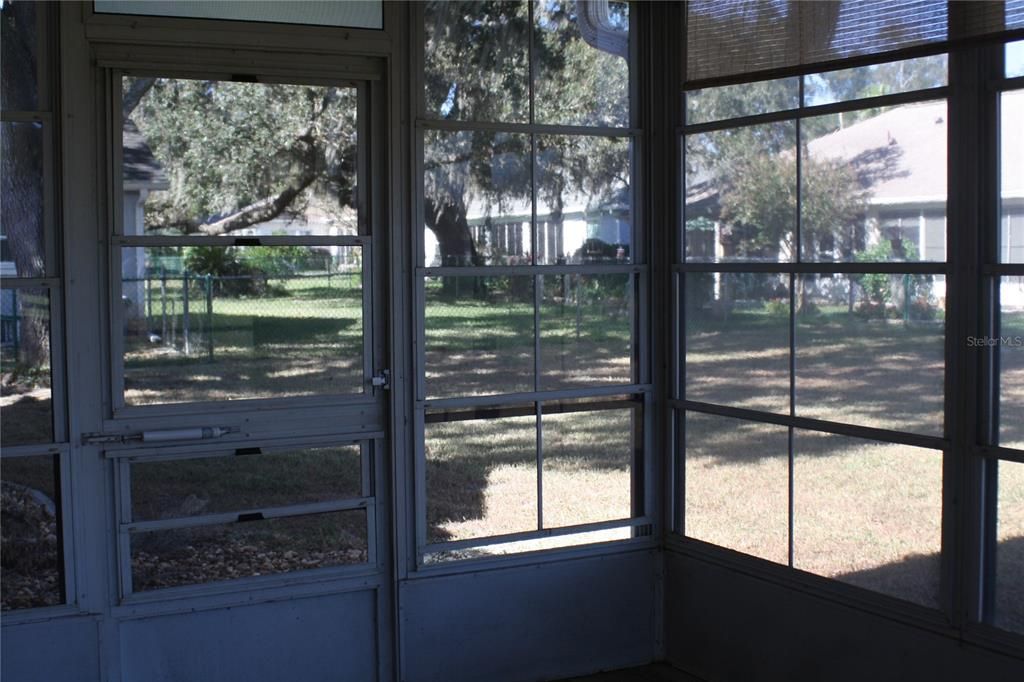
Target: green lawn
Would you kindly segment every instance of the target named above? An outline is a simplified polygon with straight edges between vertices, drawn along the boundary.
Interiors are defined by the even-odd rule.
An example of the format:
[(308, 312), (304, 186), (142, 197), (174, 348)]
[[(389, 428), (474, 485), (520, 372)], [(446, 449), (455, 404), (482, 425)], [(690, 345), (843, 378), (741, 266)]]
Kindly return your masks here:
[[(168, 289), (167, 316), (159, 302), (151, 306), (149, 318), (130, 320), (126, 323), (124, 365), (126, 404), (136, 405), (362, 392), (363, 386), (363, 321), (362, 296), (358, 275), (339, 275), (267, 281), (267, 291), (261, 296), (232, 296), (214, 290), (210, 307), (198, 285), (190, 296), (188, 334), (186, 334), (180, 283), (177, 290)], [(190, 344), (185, 354), (186, 335)]]
[[(306, 278), (272, 283), (263, 297), (215, 295), (208, 315), (204, 296), (192, 295), (190, 354), (183, 354), (180, 290), (168, 294), (175, 307), (174, 338), (149, 339), (161, 317), (128, 323), (124, 369), (127, 403), (142, 404), (350, 392), (362, 388), (362, 299), (356, 278)], [(463, 540), (630, 516), (633, 431), (628, 409), (548, 415), (543, 424), (544, 467), (538, 472), (534, 416), (428, 423), (426, 433), (428, 540)], [(935, 604), (941, 511), (941, 460), (938, 452), (799, 431), (795, 433), (793, 536), (795, 567), (927, 604)], [(941, 436), (944, 334), (940, 317), (908, 321), (853, 314), (846, 307), (822, 304), (796, 320), (796, 411), (798, 415)], [(789, 505), (788, 433), (783, 428), (694, 415), (687, 420), (686, 512), (689, 535), (782, 563), (788, 563)], [(426, 287), (426, 378), (429, 397), (463, 396), (534, 390), (534, 278), (462, 278), (428, 280)], [(135, 543), (136, 578), (142, 588), (365, 560), (365, 537), (360, 541), (359, 520), (347, 517), (151, 534)], [(629, 277), (600, 280), (545, 278), (539, 319), (542, 389), (632, 383), (633, 314)], [(789, 413), (789, 321), (769, 305), (738, 305), (726, 314), (691, 314), (686, 332), (687, 396), (694, 400)], [(138, 467), (133, 489), (137, 513), (151, 519), (325, 499), (350, 490), (355, 472), (312, 459), (254, 459), (249, 470), (219, 470), (236, 464), (209, 460)], [(1003, 464), (1000, 483), (998, 617), (1005, 626), (1024, 631), (1021, 588), (1024, 569), (1024, 465)], [(1003, 348), (1003, 443), (1024, 443), (1024, 419), (1015, 418), (1024, 402), (1024, 348)], [(4, 480), (46, 491), (46, 475), (4, 464)], [(1024, 334), (1024, 314), (1004, 314), (1004, 334)], [(540, 548), (542, 543), (480, 549), (484, 553)], [(542, 482), (543, 523), (538, 519), (538, 474)], [(252, 548), (258, 560), (245, 559), (243, 548)]]

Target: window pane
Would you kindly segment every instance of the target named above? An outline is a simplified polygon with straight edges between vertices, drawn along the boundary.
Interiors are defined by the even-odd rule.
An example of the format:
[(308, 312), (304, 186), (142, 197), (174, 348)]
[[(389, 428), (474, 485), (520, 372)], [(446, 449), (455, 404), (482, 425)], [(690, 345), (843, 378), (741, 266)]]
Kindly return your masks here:
[(689, 412), (686, 414), (685, 527), (687, 536), (788, 565), (788, 431), (785, 427)]
[(998, 347), (1000, 368), (1000, 401), (999, 418), (1000, 424), (999, 441), (1003, 446), (1024, 450), (1024, 277), (1002, 277), (1000, 281), (1001, 319), (1000, 342)]
[(799, 77), (787, 78), (694, 90), (686, 93), (686, 115), (688, 125), (799, 108)]
[(362, 496), (361, 459), (359, 446), (295, 450), (243, 456), (230, 455), (169, 461), (140, 462), (131, 464), (132, 521), (174, 518), (329, 501)]
[(363, 392), (363, 322), (362, 255), (360, 247), (326, 246), (243, 246), (135, 247), (122, 249), (121, 311), (123, 316), (125, 404), (139, 405)]
[(530, 391), (534, 390), (534, 278), (527, 276), (490, 277), (446, 276), (426, 278), (425, 341), (425, 374), (427, 395), (431, 397), (482, 395)]
[(124, 115), (122, 137), (123, 167), (123, 231), (124, 235), (158, 234), (221, 235), (345, 235), (358, 233), (356, 186), (357, 114), (356, 89), (348, 88), (161, 78), (124, 77), (122, 87)]
[(538, 264), (599, 263), (622, 264), (632, 261), (632, 240), (631, 145), (629, 139), (580, 136), (558, 136), (542, 135), (537, 137), (537, 240), (536, 251)]
[(531, 205), (530, 140), (529, 135), (480, 131), (425, 131), (424, 136), (424, 233), (425, 260), (426, 266), (464, 266), (529, 264), (531, 250)]
[(629, 11), (627, 2), (581, 3), (560, 0), (547, 0), (535, 4), (535, 102), (537, 123), (572, 125), (625, 126), (629, 124)]
[(803, 261), (858, 261), (863, 262), (945, 260), (946, 164), (947, 116), (945, 100), (883, 109), (873, 109), (809, 118), (802, 122), (801, 253)]
[(38, 92), (38, 39), (37, 10), (44, 5), (34, 2), (4, 2), (0, 10), (0, 58), (5, 67), (1, 70), (0, 101), (4, 110), (34, 111), (39, 109)]
[(939, 606), (939, 555), (941, 544), (942, 494), (942, 457), (941, 452), (809, 431), (794, 430), (794, 567), (932, 607)]
[[(3, 610), (57, 605), (64, 602), (64, 583), (61, 541), (58, 459), (55, 455), (3, 458), (2, 467), (2, 562), (3, 578), (0, 582)], [(3, 418), (6, 424), (10, 418), (5, 413)]]
[(794, 122), (788, 121), (723, 130), (687, 136), (685, 140), (686, 252), (688, 261), (754, 261), (787, 262), (793, 260), (793, 239), (796, 221), (796, 139)]
[(529, 22), (527, 2), (427, 2), (424, 7), (425, 28), (424, 71), (426, 113), (430, 116), (447, 119), (485, 121), (527, 122), (529, 113)]
[(874, 97), (947, 85), (948, 61), (947, 55), (942, 54), (899, 61), (832, 71), (806, 76), (804, 93), (805, 105), (814, 106), (868, 97)]
[(1005, 74), (1007, 78), (1024, 76), (1024, 41), (1016, 41), (1005, 44)]
[(54, 438), (53, 407), (52, 403), (49, 294), (43, 289), (0, 289), (0, 351), (3, 379), (0, 383), (0, 440), (7, 446), (53, 442)]
[(687, 273), (685, 283), (686, 319), (686, 399), (781, 413), (790, 413), (790, 310), (789, 275), (744, 273)]
[(536, 415), (492, 418), (478, 418), (425, 424), (425, 437), (427, 506), (427, 542), (443, 542), (537, 530), (537, 446)]
[(218, 0), (204, 0), (200, 2), (186, 2), (162, 0), (95, 0), (96, 12), (105, 13), (251, 21), (377, 29), (383, 28), (383, 12), (381, 0), (362, 0), (343, 2), (316, 0), (295, 5), (291, 3), (281, 4), (258, 1)]
[(608, 409), (543, 415), (543, 526), (549, 528), (628, 518), (632, 516), (631, 472), (634, 452), (641, 445), (635, 442), (634, 409)]
[(583, 387), (613, 383), (629, 384), (633, 382), (634, 277), (630, 274), (586, 275), (543, 276), (543, 298), (541, 310), (541, 388), (545, 390)]
[(1001, 118), (1000, 141), (1001, 164), (1000, 168), (1001, 186), (1001, 220), (1000, 261), (1006, 263), (1024, 263), (1024, 160), (1024, 132), (1020, 123), (1024, 118), (1024, 89), (1002, 93), (1000, 114)]
[(862, 274), (858, 275), (807, 275), (798, 277), (796, 331), (796, 415), (867, 426), (939, 435), (943, 429), (945, 278), (931, 275)]
[(998, 464), (998, 488), (997, 533), (994, 625), (1005, 629), (1024, 634), (1024, 464), (1001, 460)]
[(0, 177), (0, 277), (40, 277), (46, 275), (44, 185), (44, 131), (41, 123), (1, 122), (0, 127), (0, 147), (2, 151), (2, 173)]
[(292, 572), (301, 570), (367, 563), (367, 512), (356, 510), (271, 519), (252, 522), (133, 533), (130, 540), (133, 590), (139, 592), (169, 587)]

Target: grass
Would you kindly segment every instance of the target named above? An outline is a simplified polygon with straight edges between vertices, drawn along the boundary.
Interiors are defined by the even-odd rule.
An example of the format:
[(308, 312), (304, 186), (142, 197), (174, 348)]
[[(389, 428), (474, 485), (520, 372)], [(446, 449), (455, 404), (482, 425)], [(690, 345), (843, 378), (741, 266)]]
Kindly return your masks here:
[(360, 280), (356, 275), (269, 280), (267, 295), (250, 297), (212, 296), (212, 310), (207, 311), (205, 295), (197, 289), (191, 296), (189, 327), (190, 353), (184, 354), (185, 333), (179, 284), (168, 292), (170, 314), (165, 318), (162, 305), (154, 303), (149, 319), (131, 319), (126, 329), (124, 364), (126, 404), (135, 405), (346, 393), (363, 391), (363, 316)]
[[(472, 396), (535, 390), (534, 347), (535, 328), (532, 277), (519, 277), (524, 281), (508, 285), (498, 278), (455, 277), (447, 292), (437, 278), (427, 281), (425, 320), (426, 380), (428, 397)], [(550, 276), (543, 278), (545, 295), (540, 310), (540, 384), (542, 391), (600, 385), (633, 383), (632, 349), (633, 328), (629, 276), (602, 276), (599, 284), (592, 278)]]
[[(428, 423), (426, 434), (427, 532), (429, 541), (470, 540), (494, 535), (630, 517), (632, 494), (633, 425), (628, 409), (545, 415), (542, 470), (538, 472), (535, 422), (532, 416)], [(942, 485), (939, 452), (798, 431), (795, 435), (793, 545), (795, 567), (925, 604), (936, 604)], [(309, 279), (287, 282), (263, 298), (215, 297), (211, 319), (215, 344), (214, 362), (205, 357), (201, 324), (193, 355), (153, 346), (144, 335), (151, 327), (132, 329), (126, 360), (127, 398), (137, 403), (316, 394), (361, 381), (361, 296), (359, 290)], [(796, 320), (796, 414), (878, 427), (941, 435), (943, 355), (942, 326), (938, 322), (870, 319), (820, 304), (816, 313)], [(789, 476), (786, 429), (705, 416), (688, 418), (687, 529), (689, 535), (784, 564), (789, 560)], [(534, 390), (533, 277), (519, 282), (463, 277), (457, 289), (432, 278), (426, 284), (426, 379), (430, 396), (479, 395)], [(133, 497), (140, 517), (160, 518), (325, 499), (352, 486), (356, 470), (315, 456), (194, 461), (137, 467)], [(787, 414), (789, 409), (789, 323), (767, 307), (736, 307), (728, 316), (691, 315), (687, 335), (689, 398)], [(540, 310), (541, 388), (631, 383), (632, 328), (627, 276), (596, 288), (547, 276)], [(136, 544), (140, 586), (156, 587), (237, 573), (293, 570), (318, 553), (317, 566), (366, 556), (327, 556), (318, 537), (345, 538), (346, 551), (359, 551), (358, 528), (348, 520), (326, 535), (319, 524), (297, 523), (288, 536), (261, 523), (152, 536)], [(1000, 484), (997, 620), (1005, 627), (1024, 631), (1024, 465), (1002, 464)], [(1024, 418), (1015, 418), (1024, 402), (1024, 349), (1006, 347), (1001, 352), (1003, 378), (1002, 443), (1024, 445)], [(525, 541), (479, 549), (475, 553), (499, 553), (628, 536), (628, 529), (582, 537)], [(4, 478), (45, 490), (44, 483), (4, 463)], [(1024, 334), (1024, 313), (1004, 313), (1004, 334)], [(27, 395), (4, 403), (5, 440), (16, 405), (31, 405)], [(230, 548), (250, 547), (261, 560), (255, 564)], [(178, 576), (162, 563), (183, 567)]]
[(544, 416), (544, 453), (542, 474), (543, 524), (538, 517), (538, 480), (535, 417), (528, 416), (435, 423), (425, 427), (428, 541), (435, 542), (480, 538), (494, 535), (627, 518), (631, 515), (631, 467), (633, 448), (632, 410), (624, 409), (551, 415)]

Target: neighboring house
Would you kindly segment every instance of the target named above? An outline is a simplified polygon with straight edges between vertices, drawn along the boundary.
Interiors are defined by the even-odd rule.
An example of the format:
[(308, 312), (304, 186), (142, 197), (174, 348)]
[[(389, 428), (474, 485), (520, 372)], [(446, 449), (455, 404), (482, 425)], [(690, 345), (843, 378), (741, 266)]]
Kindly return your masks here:
[[(337, 200), (314, 193), (309, 199), (308, 203), (300, 212), (290, 213), (286, 211), (274, 219), (235, 231), (231, 234), (238, 236), (271, 236), (276, 235), (299, 236), (322, 235), (337, 236), (353, 236), (358, 234), (358, 219), (356, 210), (348, 206), (339, 207)], [(330, 254), (333, 268), (342, 270), (360, 266), (360, 256), (357, 249), (334, 245), (316, 248)]]
[[(943, 261), (947, 258), (946, 232), (947, 179), (947, 107), (944, 101), (894, 107), (883, 113), (855, 123), (811, 141), (806, 148), (812, 159), (848, 162), (860, 179), (867, 193), (863, 235), (865, 249), (883, 240), (899, 241), (912, 247), (924, 260)], [(1024, 263), (1024, 171), (1020, 163), (1006, 163), (1002, 169), (1001, 262)], [(702, 182), (691, 182), (693, 189), (687, 197), (688, 217), (707, 222), (708, 230), (688, 232), (688, 253), (710, 261), (712, 254), (721, 257), (727, 229), (717, 218), (717, 191), (711, 178), (705, 176)], [(1024, 91), (1007, 92), (1002, 98), (1002, 148), (1004, 158), (1018, 159), (1024, 153), (1024, 127), (1012, 123), (1024, 120)], [(1005, 307), (1024, 307), (1024, 282), (1019, 278), (1006, 278), (1003, 283), (1002, 302)], [(936, 296), (944, 297), (944, 282), (936, 282), (933, 290)]]
[[(150, 192), (170, 189), (170, 184), (167, 177), (138, 128), (130, 119), (125, 119), (123, 125), (123, 199), (122, 227), (125, 236), (144, 234), (144, 204)], [(122, 253), (122, 300), (128, 310), (127, 315), (135, 318), (144, 316), (146, 264), (141, 249), (124, 249)]]
[[(622, 191), (623, 196), (620, 201), (604, 202), (578, 194), (567, 196), (559, 220), (538, 201), (537, 218), (537, 263), (553, 264), (561, 262), (573, 263), (612, 259), (625, 260), (630, 254), (632, 220), (627, 188)], [(496, 215), (483, 202), (473, 200), (466, 211), (470, 234), (480, 254), (494, 264), (521, 264), (531, 262), (531, 213), (529, 205), (514, 206)], [(424, 260), (428, 267), (443, 265), (437, 239), (431, 230), (425, 229)]]

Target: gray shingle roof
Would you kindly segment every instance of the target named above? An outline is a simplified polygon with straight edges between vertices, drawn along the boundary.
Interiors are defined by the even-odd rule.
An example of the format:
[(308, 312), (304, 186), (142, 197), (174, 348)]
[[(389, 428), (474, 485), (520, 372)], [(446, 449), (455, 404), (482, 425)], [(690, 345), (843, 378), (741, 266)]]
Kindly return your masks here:
[(136, 125), (129, 119), (125, 119), (123, 125), (123, 182), (126, 189), (167, 190), (170, 185), (167, 177)]
[[(812, 158), (849, 161), (862, 176), (868, 178), (867, 186), (871, 193), (871, 204), (884, 205), (945, 201), (946, 196), (948, 115), (946, 101), (939, 101), (895, 107), (877, 116), (864, 120), (811, 141), (808, 147)], [(1024, 91), (1015, 91), (1004, 95), (1002, 107), (1002, 137), (1003, 157), (1009, 161), (1002, 164), (1003, 196), (1024, 196), (1024, 169), (1020, 161), (1024, 156), (1024, 102)]]

